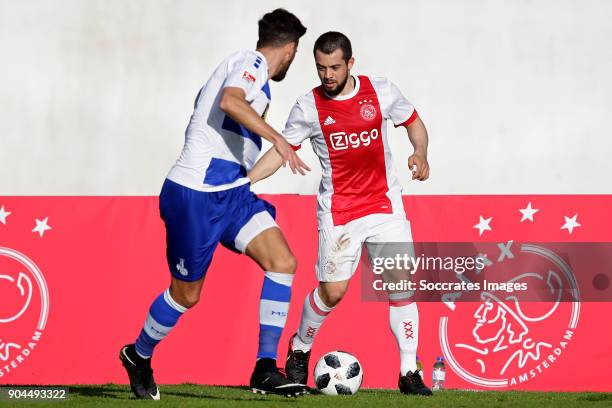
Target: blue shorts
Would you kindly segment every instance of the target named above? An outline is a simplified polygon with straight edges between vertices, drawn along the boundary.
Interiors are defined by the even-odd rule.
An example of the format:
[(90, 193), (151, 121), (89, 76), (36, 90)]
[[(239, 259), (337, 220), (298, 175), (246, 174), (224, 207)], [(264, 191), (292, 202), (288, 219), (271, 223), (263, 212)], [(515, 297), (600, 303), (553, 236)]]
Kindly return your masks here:
[(196, 281), (204, 276), (211, 262), (213, 254), (219, 242), (235, 252), (243, 253), (250, 241), (265, 229), (277, 226), (274, 220), (275, 214), (275, 207), (264, 200), (258, 198), (250, 189), (250, 184), (215, 192), (204, 192), (195, 190), (166, 179), (160, 194), (160, 213), (166, 228), (167, 260), (170, 271), (174, 277), (183, 281)]

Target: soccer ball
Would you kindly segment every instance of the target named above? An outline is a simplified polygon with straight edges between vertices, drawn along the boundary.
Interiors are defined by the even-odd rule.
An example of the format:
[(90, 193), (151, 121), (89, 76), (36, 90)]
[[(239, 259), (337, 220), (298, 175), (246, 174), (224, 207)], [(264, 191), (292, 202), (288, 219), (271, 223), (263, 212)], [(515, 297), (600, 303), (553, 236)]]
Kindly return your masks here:
[(356, 393), (359, 389), (361, 385), (363, 377), (363, 371), (359, 362), (354, 356), (346, 352), (340, 351), (333, 351), (326, 354), (319, 360), (314, 369), (314, 380), (317, 387), (323, 394), (330, 395), (351, 395)]

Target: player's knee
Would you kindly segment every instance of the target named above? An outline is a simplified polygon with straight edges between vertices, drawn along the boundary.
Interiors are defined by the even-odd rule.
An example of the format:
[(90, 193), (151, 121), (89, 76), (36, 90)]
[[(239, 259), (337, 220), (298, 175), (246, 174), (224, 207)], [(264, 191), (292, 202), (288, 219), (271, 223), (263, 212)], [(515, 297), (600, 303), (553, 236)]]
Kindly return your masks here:
[(266, 266), (266, 270), (275, 272), (288, 273), (294, 274), (297, 268), (297, 259), (290, 253), (285, 255), (276, 257), (270, 260), (268, 265)]
[(334, 307), (341, 301), (344, 296), (346, 292), (346, 288), (326, 288), (322, 291), (319, 287), (319, 295), (327, 307)]
[(329, 294), (327, 300), (324, 300), (324, 301), (328, 307), (334, 307), (341, 301), (344, 296), (344, 292), (340, 291), (334, 291)]
[(191, 308), (195, 306), (199, 302), (200, 298), (200, 292), (193, 290), (176, 290), (172, 295), (173, 298), (177, 303), (186, 308)]
[(191, 308), (195, 306), (199, 301), (200, 299), (200, 295), (198, 294), (193, 294), (189, 293), (189, 294), (184, 295), (178, 303), (187, 308)]

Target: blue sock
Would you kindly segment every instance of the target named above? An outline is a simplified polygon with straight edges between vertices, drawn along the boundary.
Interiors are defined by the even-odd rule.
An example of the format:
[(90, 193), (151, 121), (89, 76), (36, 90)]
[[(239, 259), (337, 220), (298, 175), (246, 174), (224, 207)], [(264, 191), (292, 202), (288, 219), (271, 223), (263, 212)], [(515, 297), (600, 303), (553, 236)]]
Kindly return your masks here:
[(259, 311), (260, 319), (259, 348), (257, 358), (277, 358), (277, 349), (279, 340), (287, 318), (291, 293), (291, 287), (293, 279), (293, 274), (270, 272), (266, 271), (261, 294)]
[(175, 325), (180, 317), (187, 309), (174, 301), (171, 297), (168, 288), (164, 292), (155, 299), (151, 306), (143, 328), (135, 344), (136, 351), (139, 356), (143, 358), (150, 358), (156, 345), (166, 336)]

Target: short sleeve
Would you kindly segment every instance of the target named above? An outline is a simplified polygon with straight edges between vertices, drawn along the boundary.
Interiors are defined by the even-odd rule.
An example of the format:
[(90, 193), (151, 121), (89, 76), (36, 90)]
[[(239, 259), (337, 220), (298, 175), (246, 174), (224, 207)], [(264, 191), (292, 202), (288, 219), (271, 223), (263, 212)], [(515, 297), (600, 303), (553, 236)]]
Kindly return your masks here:
[(382, 100), (381, 103), (384, 117), (391, 120), (396, 127), (402, 126), (406, 126), (413, 122), (418, 116), (418, 115), (413, 105), (406, 99), (397, 86), (386, 78), (377, 78), (377, 84), (380, 88)]
[(311, 136), (311, 126), (306, 116), (306, 113), (299, 99), (292, 108), (284, 129), (282, 133), (288, 143), (296, 147), (300, 146), (303, 141)]
[(223, 87), (235, 87), (243, 89), (246, 95), (246, 100), (251, 103), (257, 96), (268, 80), (267, 75), (267, 65), (263, 62), (261, 57), (256, 54), (248, 54), (230, 65), (228, 74)]

